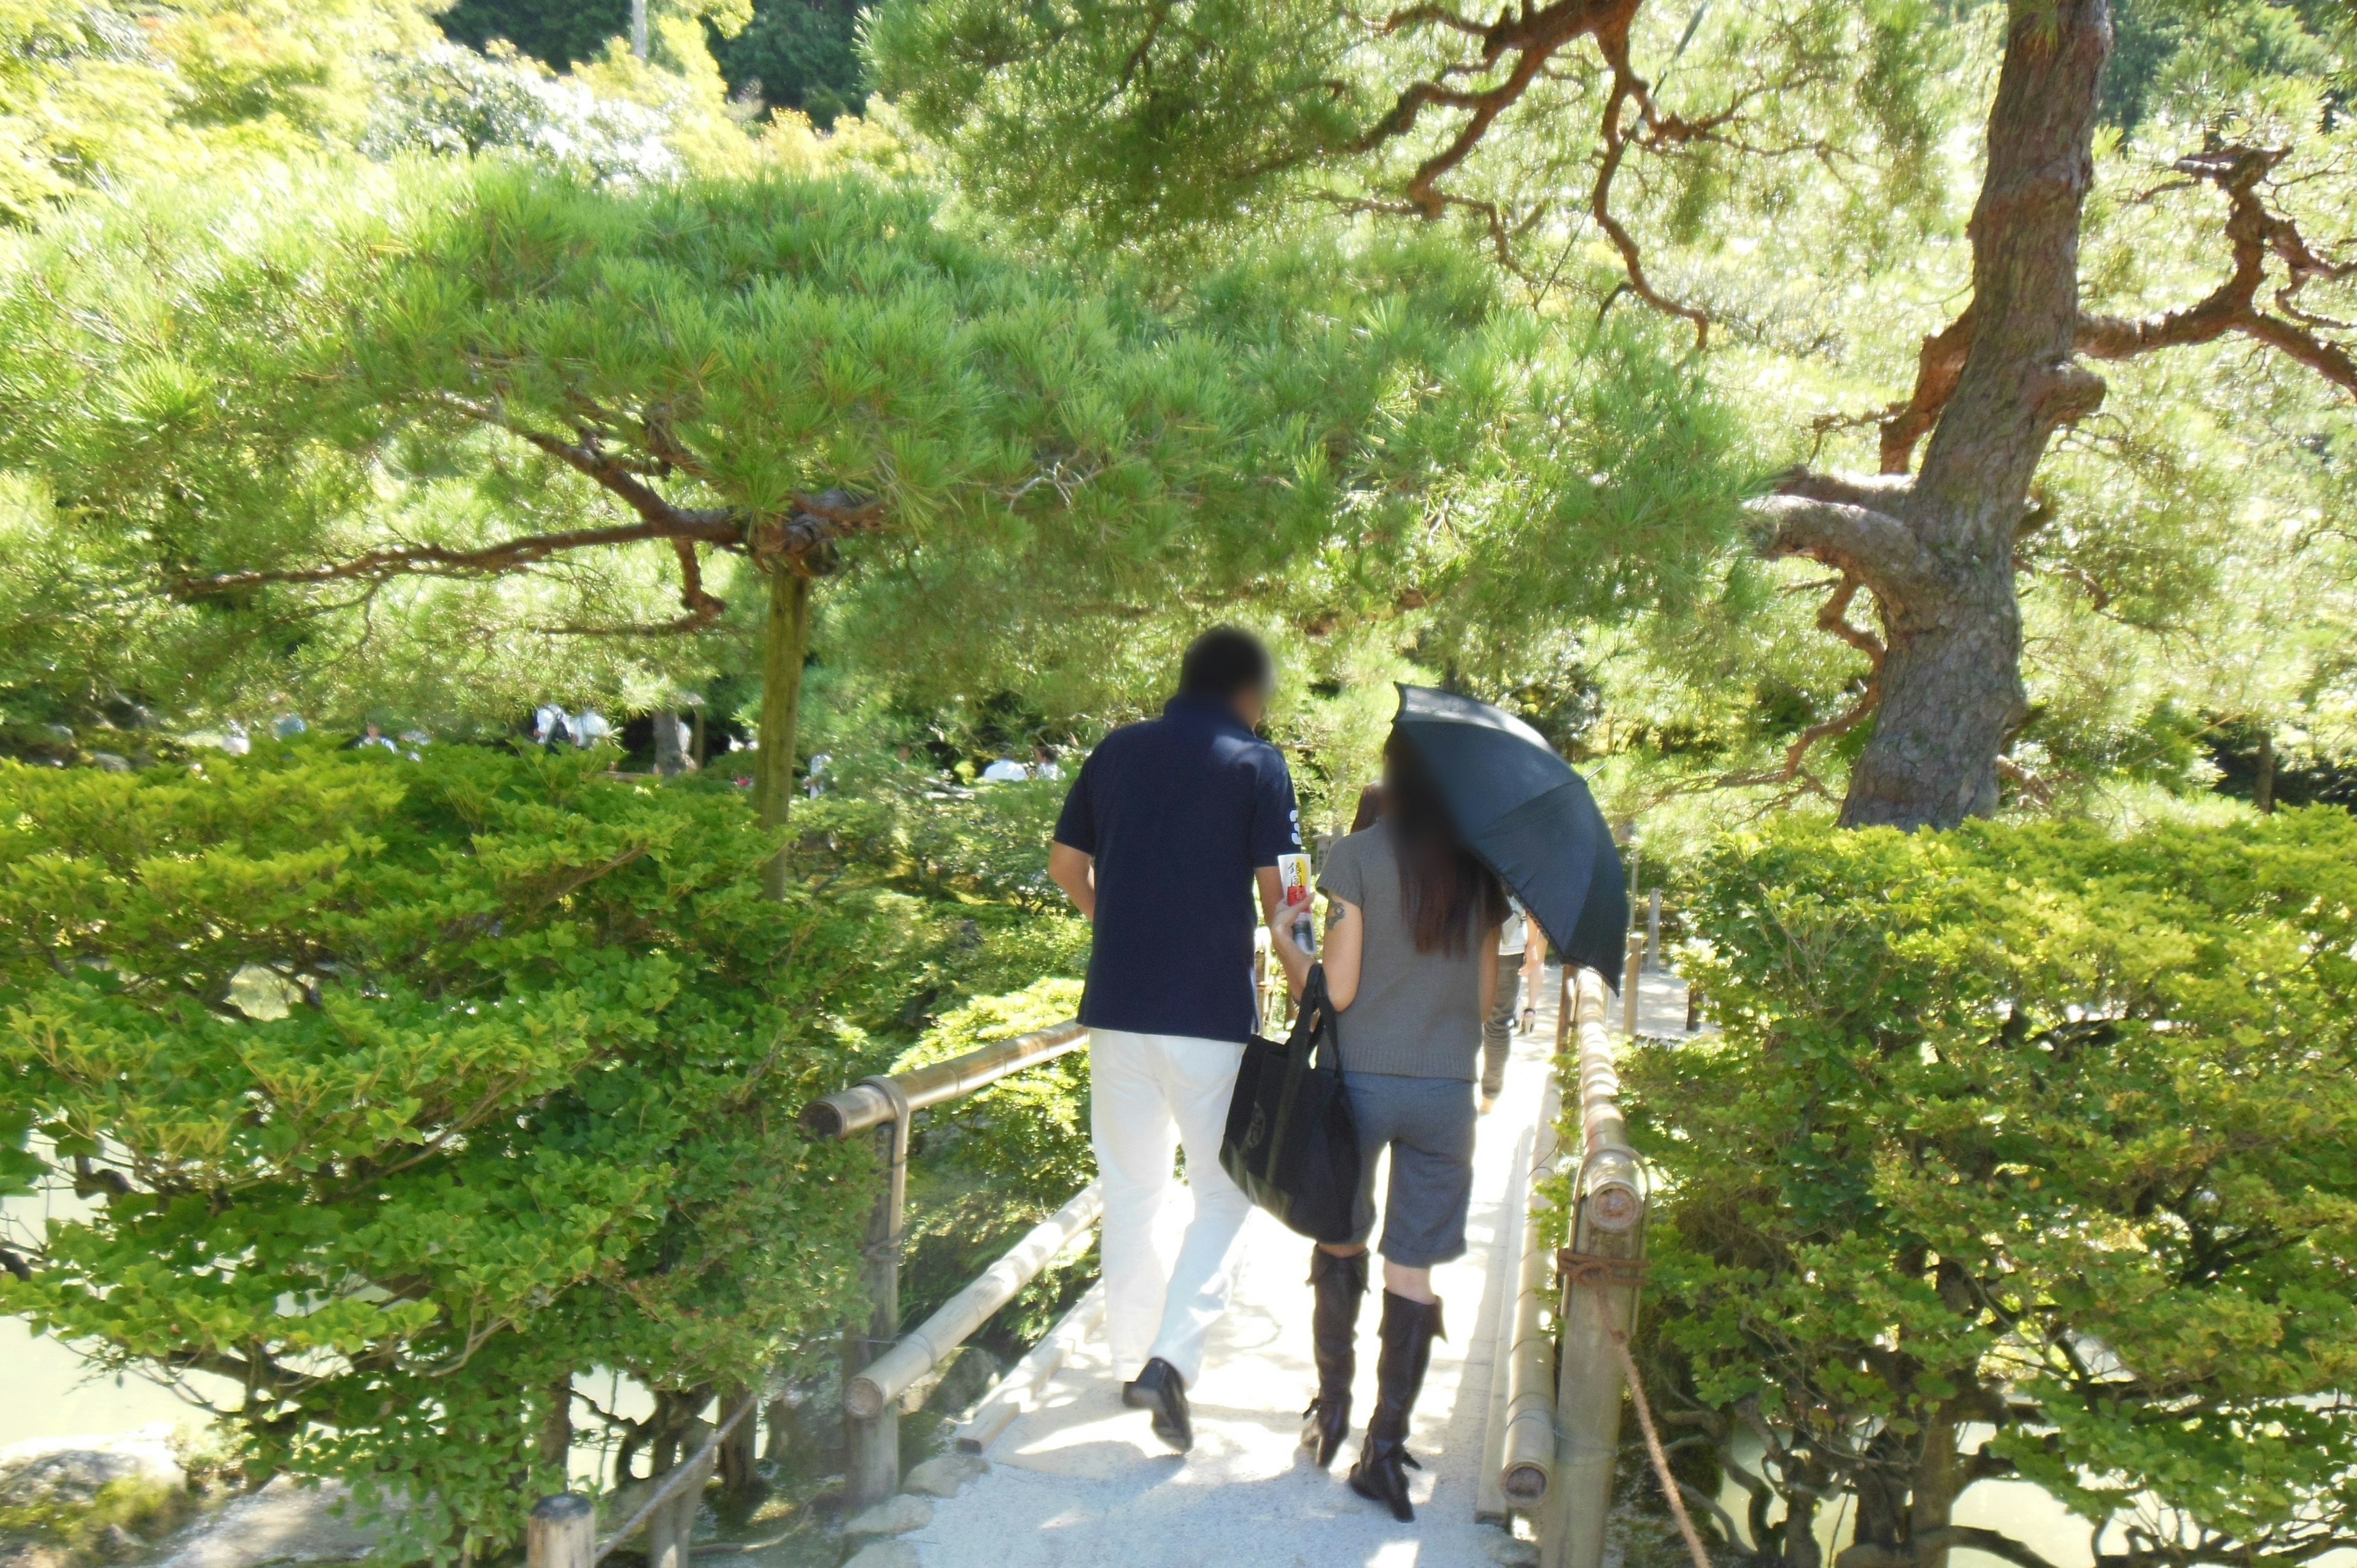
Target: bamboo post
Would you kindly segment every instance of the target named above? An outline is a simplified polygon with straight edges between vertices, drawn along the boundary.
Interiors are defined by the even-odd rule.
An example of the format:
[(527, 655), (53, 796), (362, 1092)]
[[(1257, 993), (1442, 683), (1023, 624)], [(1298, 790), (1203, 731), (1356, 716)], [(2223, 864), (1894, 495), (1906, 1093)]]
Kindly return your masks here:
[(595, 1506), (589, 1498), (568, 1492), (543, 1498), (533, 1510), (527, 1520), (526, 1545), (528, 1568), (593, 1568), (595, 1558)]
[(1641, 1166), (1625, 1139), (1601, 977), (1583, 971), (1577, 981), (1578, 1088), (1582, 1131), (1581, 1165), (1574, 1185), (1575, 1220), (1557, 1317), (1562, 1326), (1555, 1411), (1556, 1444), (1541, 1530), (1541, 1568), (1601, 1568), (1625, 1384), (1613, 1334), (1627, 1332), (1634, 1320), (1646, 1204)]
[(1629, 937), (1621, 986), (1621, 996), (1623, 1006), (1623, 1034), (1632, 1039), (1637, 1036), (1640, 1019), (1640, 1003), (1645, 938), (1641, 933), (1631, 932)]
[(888, 1356), (899, 1337), (898, 1282), (911, 1115), (917, 1111), (972, 1092), (1013, 1072), (1055, 1058), (1086, 1044), (1086, 1031), (1076, 1022), (1069, 1022), (986, 1046), (948, 1061), (887, 1078), (872, 1078), (806, 1104), (799, 1120), (816, 1136), (839, 1139), (875, 1127), (885, 1179), (870, 1217), (862, 1268), (871, 1307), (866, 1325), (845, 1325), (843, 1366), (846, 1502), (855, 1512), (890, 1498), (899, 1485), (899, 1403), (888, 1398), (870, 1410), (861, 1380), (870, 1366)]
[(646, 1568), (690, 1568), (691, 1543), (694, 1523), (716, 1463), (717, 1444), (710, 1442), (711, 1429), (700, 1420), (693, 1423), (682, 1447), (692, 1442), (696, 1450), (683, 1462), (692, 1472), (675, 1495), (657, 1507), (647, 1520)]
[(864, 1256), (864, 1275), (871, 1305), (865, 1333), (849, 1336), (856, 1353), (846, 1359), (845, 1384), (846, 1506), (853, 1514), (890, 1498), (899, 1485), (899, 1404), (889, 1401), (867, 1414), (856, 1410), (852, 1397), (859, 1373), (888, 1353), (899, 1332), (898, 1273), (900, 1254), (911, 1112), (906, 1097), (890, 1079), (867, 1080), (883, 1089), (894, 1102), (894, 1114), (877, 1129), (877, 1144), (886, 1176), (870, 1218)]

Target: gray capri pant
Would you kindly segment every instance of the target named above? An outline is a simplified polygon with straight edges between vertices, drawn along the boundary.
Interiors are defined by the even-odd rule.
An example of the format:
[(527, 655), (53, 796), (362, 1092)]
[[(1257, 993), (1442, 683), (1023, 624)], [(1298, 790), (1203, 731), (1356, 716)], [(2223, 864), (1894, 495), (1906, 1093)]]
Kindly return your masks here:
[(1377, 1249), (1387, 1261), (1409, 1268), (1426, 1268), (1464, 1256), (1477, 1115), (1472, 1083), (1459, 1079), (1416, 1078), (1344, 1071), (1343, 1080), (1357, 1127), (1362, 1173), (1354, 1208), (1353, 1240), (1363, 1244), (1372, 1233), (1375, 1220), (1374, 1188), (1378, 1155), (1388, 1145), (1391, 1158), (1383, 1236)]

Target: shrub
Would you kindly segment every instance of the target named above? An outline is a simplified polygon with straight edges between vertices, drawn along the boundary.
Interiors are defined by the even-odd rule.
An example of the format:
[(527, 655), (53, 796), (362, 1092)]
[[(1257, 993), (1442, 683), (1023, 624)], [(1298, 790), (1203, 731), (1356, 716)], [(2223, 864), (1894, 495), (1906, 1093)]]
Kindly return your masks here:
[(2213, 828), (2157, 825), (2120, 838), (2083, 823), (1975, 824), (1951, 833), (1839, 832), (1796, 822), (1723, 845), (1703, 865), (1691, 908), (1708, 950), (1688, 960), (1726, 1032), (1715, 1041), (1639, 1049), (1627, 1075), (1641, 1138), (1665, 1187), (1652, 1240), (1650, 1380), (1691, 1464), (1708, 1450), (1751, 1494), (1748, 1533), (1761, 1560), (1813, 1565), (1818, 1519), (1854, 1501), (1856, 1530), (1840, 1568), (1934, 1568), (1964, 1545), (2034, 1568), (2044, 1561), (2019, 1541), (1953, 1521), (1957, 1498), (1978, 1480), (2012, 1475), (2038, 1483), (2094, 1525), (2104, 1568), (2304, 1563), (2357, 1538), (2357, 819), (2319, 809)]
[(363, 1507), (391, 1509), (394, 1553), (482, 1554), (513, 1540), (525, 1499), (560, 1483), (539, 1455), (563, 1447), (572, 1373), (614, 1367), (660, 1390), (700, 1391), (836, 1327), (858, 1305), (856, 1265), (871, 1165), (865, 1147), (805, 1143), (794, 1119), (803, 1101), (888, 1061), (867, 1026), (894, 1015), (911, 901), (844, 877), (763, 899), (757, 871), (773, 844), (735, 791), (638, 785), (597, 775), (600, 759), (437, 746), (414, 762), (388, 753), (269, 746), (246, 758), (125, 774), (0, 766), (0, 1063), (16, 1161), (0, 1181), (58, 1180), (103, 1198), (89, 1219), (49, 1224), (21, 1279), (0, 1279), (0, 1307), (93, 1348), (102, 1364), (226, 1376), (254, 1470), (351, 1478)]

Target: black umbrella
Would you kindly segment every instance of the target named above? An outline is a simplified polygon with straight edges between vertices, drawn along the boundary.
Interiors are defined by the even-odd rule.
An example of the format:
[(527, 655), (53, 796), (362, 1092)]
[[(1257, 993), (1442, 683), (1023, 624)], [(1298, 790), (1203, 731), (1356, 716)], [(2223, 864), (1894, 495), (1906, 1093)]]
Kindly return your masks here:
[(1586, 784), (1534, 728), (1494, 706), (1437, 690), (1402, 684), (1394, 728), (1410, 740), (1440, 789), (1461, 836), (1536, 920), (1565, 961), (1596, 969), (1617, 989), (1630, 914), (1624, 873), (1609, 831)]

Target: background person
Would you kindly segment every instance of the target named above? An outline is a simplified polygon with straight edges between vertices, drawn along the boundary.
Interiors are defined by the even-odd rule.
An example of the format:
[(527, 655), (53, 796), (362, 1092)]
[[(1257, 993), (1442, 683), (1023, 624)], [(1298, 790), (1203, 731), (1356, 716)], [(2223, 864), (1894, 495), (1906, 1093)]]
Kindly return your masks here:
[[(1114, 729), (1088, 757), (1069, 792), (1050, 845), (1049, 874), (1095, 929), (1081, 1020), (1091, 1031), (1092, 1137), (1103, 1192), (1101, 1252), (1110, 1346), (1117, 1366), (1143, 1366), (1125, 1390), (1125, 1402), (1152, 1411), (1155, 1433), (1181, 1453), (1192, 1444), (1186, 1390), (1199, 1377), (1206, 1336), (1230, 1300), (1229, 1256), (1251, 1205), (1218, 1163), (1221, 1140), (1243, 1045), (1257, 1026), (1252, 975), (1255, 882), (1276, 950), (1297, 987), (1309, 961), (1279, 926), (1278, 855), (1299, 852), (1297, 811), (1288, 772), (1276, 748), (1254, 736), (1273, 684), (1274, 663), (1257, 638), (1226, 627), (1204, 633), (1185, 652), (1178, 690), (1159, 718)], [(1155, 1232), (1181, 1144), (1194, 1212), (1173, 1258), (1163, 1255)]]
[(1493, 997), (1484, 1017), (1480, 1112), (1488, 1115), (1501, 1092), (1512, 1045), (1516, 1005), (1524, 974), (1530, 921), (1520, 903), (1508, 897), (1509, 913), (1500, 929)]
[(1524, 1035), (1533, 1032), (1536, 1025), (1535, 1003), (1543, 992), (1547, 947), (1545, 936), (1525, 912), (1524, 916), (1526, 946), (1521, 977), (1523, 999), (1521, 1027)]
[(1348, 1432), (1358, 1309), (1368, 1281), (1365, 1243), (1374, 1228), (1373, 1187), (1379, 1155), (1390, 1150), (1390, 1178), (1383, 1206), (1384, 1278), (1377, 1402), (1349, 1484), (1405, 1521), (1414, 1519), (1405, 1476), (1409, 1422), (1442, 1321), (1442, 1306), (1431, 1289), (1430, 1268), (1465, 1254), (1475, 1133), (1474, 1076), (1498, 976), (1497, 931), (1510, 910), (1504, 888), (1458, 837), (1440, 795), (1411, 746), (1394, 733), (1387, 744), (1381, 820), (1335, 843), (1320, 884), (1330, 903), (1324, 959), (1344, 1082), (1359, 1133), (1362, 1175), (1351, 1243), (1318, 1246), (1312, 1254), (1313, 1338), (1319, 1389), (1305, 1417), (1304, 1441), (1327, 1466)]

